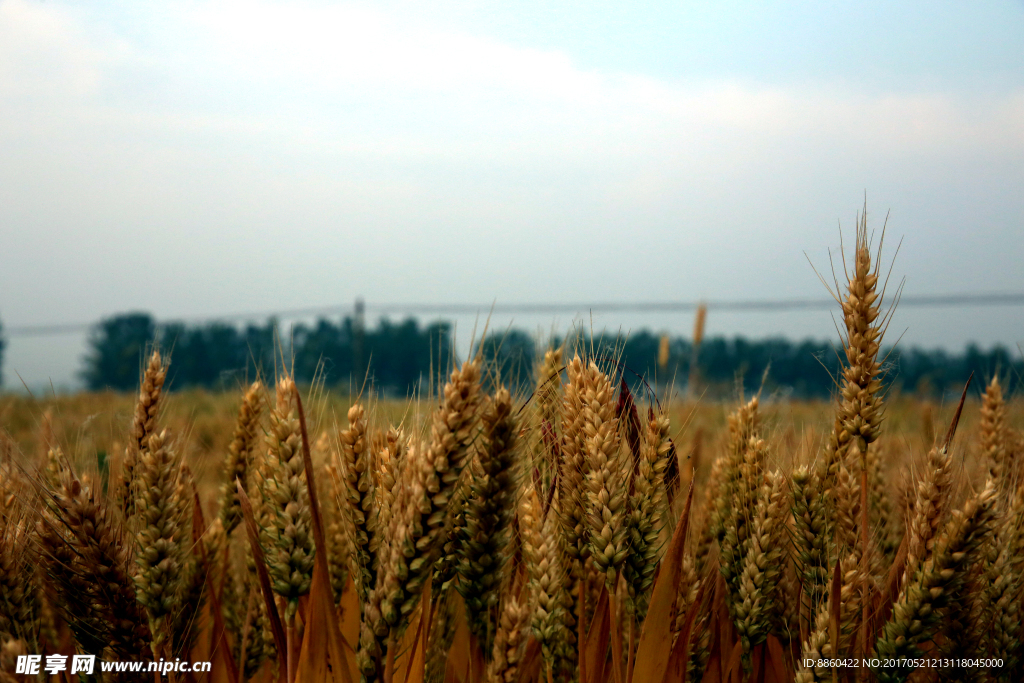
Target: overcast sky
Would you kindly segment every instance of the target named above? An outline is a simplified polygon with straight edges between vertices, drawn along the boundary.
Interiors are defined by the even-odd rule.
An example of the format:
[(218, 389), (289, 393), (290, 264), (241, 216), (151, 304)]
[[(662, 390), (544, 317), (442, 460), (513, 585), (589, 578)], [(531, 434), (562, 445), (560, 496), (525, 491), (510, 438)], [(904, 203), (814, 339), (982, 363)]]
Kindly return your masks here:
[[(887, 256), (904, 240), (893, 270), (911, 295), (1024, 291), (1024, 2), (601, 2), (274, 3), (257, 1), (169, 3), (0, 0), (0, 318), (5, 326), (86, 322), (127, 310), (146, 310), (163, 319), (368, 302), (550, 303), (655, 300), (817, 298), (827, 295), (806, 259), (826, 270), (842, 226), (850, 244), (856, 215), (867, 195), (869, 228), (880, 229), (888, 211)], [(1024, 310), (1019, 306), (969, 310), (950, 308), (898, 310), (893, 327), (907, 330), (902, 344), (958, 349), (971, 339), (986, 346), (1024, 342)], [(72, 385), (85, 344), (82, 335), (11, 339), (3, 368), (7, 383)], [(830, 338), (836, 335), (828, 312), (708, 315), (708, 334)], [(691, 315), (595, 315), (594, 327), (690, 333)], [(517, 326), (565, 329), (574, 317), (517, 316)], [(474, 316), (460, 317), (460, 337), (468, 337)]]

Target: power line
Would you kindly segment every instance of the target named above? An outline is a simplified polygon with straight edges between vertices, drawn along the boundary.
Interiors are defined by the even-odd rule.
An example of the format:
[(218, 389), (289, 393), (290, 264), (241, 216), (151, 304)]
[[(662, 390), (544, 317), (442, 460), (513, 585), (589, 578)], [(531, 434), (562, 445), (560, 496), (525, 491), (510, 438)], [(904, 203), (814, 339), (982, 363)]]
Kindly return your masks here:
[[(786, 299), (782, 300), (742, 300), (607, 302), (581, 303), (520, 303), (487, 305), (477, 304), (399, 303), (365, 303), (365, 310), (379, 315), (398, 314), (444, 315), (507, 314), (547, 314), (618, 313), (678, 313), (695, 312), (702, 303), (709, 311), (754, 312), (834, 309), (837, 305), (835, 299)], [(938, 307), (959, 307), (964, 308), (1024, 305), (1024, 293), (982, 293), (978, 294), (953, 294), (929, 296), (902, 296), (899, 301), (899, 308)], [(240, 313), (179, 319), (164, 322), (193, 323), (261, 321), (270, 318), (290, 319), (317, 316), (347, 315), (353, 312), (353, 305), (338, 305), (290, 309), (258, 313)], [(38, 337), (82, 333), (91, 329), (96, 323), (74, 323), (12, 327), (6, 330), (6, 335), (12, 337)]]

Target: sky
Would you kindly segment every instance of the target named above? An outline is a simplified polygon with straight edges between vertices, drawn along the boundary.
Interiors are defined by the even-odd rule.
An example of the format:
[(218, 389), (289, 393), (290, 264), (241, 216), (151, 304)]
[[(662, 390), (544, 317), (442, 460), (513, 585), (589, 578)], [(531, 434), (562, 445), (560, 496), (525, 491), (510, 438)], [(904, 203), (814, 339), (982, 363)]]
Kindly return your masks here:
[[(502, 2), (83, 2), (0, 0), (0, 318), (5, 328), (90, 322), (128, 310), (147, 310), (162, 320), (346, 305), (403, 302), (480, 304), (480, 314), (455, 317), (463, 344), (493, 304), (827, 298), (814, 267), (828, 275), (842, 235), (848, 250), (864, 202), (876, 246), (885, 223), (884, 265), (891, 271), (908, 296), (1024, 291), (1024, 0), (1000, 2)], [(1020, 305), (984, 308), (904, 308), (893, 317), (902, 345), (952, 349), (1024, 342)], [(85, 344), (84, 333), (44, 337), (10, 336), (3, 369), (6, 386), (75, 388)], [(578, 324), (627, 333), (641, 328), (689, 335), (693, 314), (595, 314), (582, 309), (560, 315), (495, 315), (490, 325), (548, 331)], [(720, 313), (709, 312), (707, 334), (835, 338), (830, 312)]]

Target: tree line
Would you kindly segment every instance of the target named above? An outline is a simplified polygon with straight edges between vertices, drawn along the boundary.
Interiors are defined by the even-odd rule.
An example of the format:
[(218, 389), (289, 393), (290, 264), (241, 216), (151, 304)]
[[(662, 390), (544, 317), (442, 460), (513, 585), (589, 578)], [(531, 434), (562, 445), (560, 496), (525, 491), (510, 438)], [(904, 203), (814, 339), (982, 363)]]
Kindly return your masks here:
[[(326, 386), (359, 390), (366, 378), (385, 395), (402, 396), (427, 389), (431, 378), (447, 370), (454, 359), (452, 326), (444, 321), (422, 326), (412, 317), (396, 323), (383, 318), (371, 329), (352, 317), (295, 325), (285, 337), (275, 319), (239, 326), (218, 322), (194, 325), (175, 323), (159, 325), (148, 313), (131, 313), (102, 320), (92, 330), (81, 376), (89, 390), (133, 390), (138, 382), (142, 355), (155, 343), (173, 357), (168, 383), (173, 388), (233, 389), (257, 374), (272, 375), (284, 360), (300, 382), (322, 381)], [(496, 377), (524, 393), (532, 389), (534, 360), (548, 345), (578, 345), (619, 366), (628, 384), (683, 388), (692, 377), (706, 396), (733, 395), (739, 383), (748, 393), (763, 386), (766, 391), (799, 398), (824, 397), (833, 393), (842, 367), (839, 344), (809, 340), (798, 342), (777, 338), (753, 341), (742, 337), (705, 339), (694, 354), (693, 341), (679, 337), (665, 339), (645, 329), (625, 337), (576, 335), (541, 341), (519, 329), (492, 331), (472, 348), (487, 359), (492, 382)], [(999, 346), (987, 351), (970, 344), (963, 353), (897, 348), (883, 352), (887, 383), (906, 392), (931, 396), (959, 392), (972, 372), (984, 379), (998, 372), (1013, 390), (1021, 384), (1024, 368), (1020, 355)]]
[(296, 324), (285, 338), (276, 320), (236, 326), (221, 322), (192, 325), (173, 323), (158, 325), (149, 313), (132, 313), (104, 319), (91, 330), (80, 376), (89, 390), (132, 390), (138, 384), (141, 358), (155, 344), (173, 359), (166, 383), (170, 388), (202, 387), (216, 390), (233, 388), (259, 375), (272, 376), (284, 363), (299, 382), (322, 382), (328, 386), (347, 385), (358, 390), (365, 378), (371, 378), (376, 389), (392, 394), (403, 394), (415, 390), (429, 375), (432, 364), (447, 363), (451, 353), (451, 329), (448, 323), (436, 323), (422, 327), (412, 318), (396, 324), (383, 319), (377, 327), (369, 331), (349, 316), (336, 323), (322, 318), (313, 325)]

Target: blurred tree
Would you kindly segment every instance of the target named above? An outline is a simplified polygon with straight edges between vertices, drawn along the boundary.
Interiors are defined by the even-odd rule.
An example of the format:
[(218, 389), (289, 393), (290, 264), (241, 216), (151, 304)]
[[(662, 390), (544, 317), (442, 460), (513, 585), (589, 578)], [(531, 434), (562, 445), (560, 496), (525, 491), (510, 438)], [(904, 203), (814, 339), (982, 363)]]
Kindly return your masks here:
[[(434, 376), (446, 374), (452, 361), (451, 326), (446, 322), (433, 323), (422, 330), (415, 319), (409, 318), (396, 325), (383, 317), (376, 328), (365, 332), (366, 349), (370, 378), (378, 388), (394, 395), (406, 395), (423, 389), (431, 380), (431, 372)], [(363, 378), (359, 377), (355, 387), (361, 386)]]
[(234, 388), (245, 382), (247, 377), (253, 377), (250, 366), (244, 333), (234, 326), (219, 322), (214, 322), (204, 326), (188, 327), (181, 323), (173, 323), (165, 325), (160, 336), (162, 348), (169, 350), (173, 360), (168, 378), (168, 385), (175, 388), (197, 386), (225, 389)]
[(350, 318), (346, 318), (337, 325), (325, 319), (320, 319), (312, 328), (300, 323), (292, 331), (292, 356), (294, 360), (296, 377), (301, 381), (313, 381), (322, 364), (323, 379), (326, 384), (333, 385), (343, 381), (347, 382), (352, 373), (353, 363), (352, 340), (352, 324)]
[[(357, 324), (352, 316), (336, 321), (324, 319), (294, 327), (290, 344), (279, 345), (276, 320), (241, 328), (220, 322), (191, 326), (176, 322), (163, 326), (158, 339), (162, 349), (174, 356), (167, 384), (174, 387), (196, 386), (232, 390), (257, 376), (273, 377), (283, 355), (301, 383), (322, 378), (325, 385), (359, 392), (366, 378), (385, 395), (404, 397), (436, 386), (454, 363), (451, 325), (442, 321), (423, 327), (412, 317), (396, 323), (382, 318), (375, 329), (362, 330), (362, 353), (356, 348)], [(705, 339), (695, 354), (692, 341), (677, 337), (664, 340), (645, 329), (623, 337), (608, 336), (572, 338), (566, 349), (566, 361), (578, 350), (596, 355), (609, 371), (614, 365), (635, 392), (645, 391), (644, 383), (683, 390), (678, 381), (689, 376), (693, 361), (700, 367), (702, 393), (709, 399), (734, 397), (738, 382), (748, 396), (763, 386), (766, 392), (801, 398), (827, 397), (833, 394), (842, 368), (839, 344), (807, 340), (799, 343), (777, 337), (753, 342), (742, 337)], [(891, 349), (883, 351), (885, 384), (942, 396), (960, 392), (971, 371), (985, 379), (998, 372), (1007, 377), (1007, 392), (1019, 389), (1024, 370), (1024, 361), (998, 346), (987, 352), (972, 344), (960, 355), (939, 350)], [(134, 313), (108, 318), (94, 327), (82, 375), (89, 389), (133, 390), (137, 384), (143, 353), (155, 338), (156, 324), (148, 314)], [(520, 329), (492, 333), (475, 345), (486, 361), (485, 381), (492, 382), (495, 376), (525, 397), (532, 389), (536, 345), (533, 337)], [(4, 343), (0, 337), (0, 362)]]
[[(344, 386), (354, 392), (360, 391), (367, 376), (376, 389), (390, 395), (405, 396), (420, 388), (422, 381), (427, 380), (430, 372), (447, 371), (451, 353), (450, 326), (446, 323), (437, 323), (421, 328), (415, 319), (409, 318), (397, 324), (382, 318), (376, 329), (361, 330), (357, 321), (350, 317), (346, 317), (337, 324), (322, 318), (311, 326), (300, 324), (293, 329), (291, 350), (295, 365), (296, 379), (311, 383), (321, 371), (323, 380), (329, 386)], [(361, 336), (362, 349), (357, 348)]]
[(84, 367), (81, 376), (89, 390), (111, 389), (125, 391), (134, 390), (139, 383), (140, 373), (144, 353), (155, 340), (155, 326), (153, 318), (148, 313), (129, 313), (105, 319), (93, 327), (88, 342), (90, 350), (84, 359)]
[(534, 386), (533, 368), (536, 355), (536, 345), (533, 337), (521, 330), (511, 329), (503, 332), (494, 332), (476, 344), (475, 352), (481, 353), (484, 361), (488, 388), (492, 390), (496, 379), (515, 393), (523, 395), (533, 391)]
[(275, 370), (279, 347), (277, 334), (278, 322), (276, 318), (269, 318), (263, 326), (253, 323), (247, 324), (242, 334), (243, 353), (245, 354), (246, 382), (252, 382), (258, 375), (265, 378), (273, 378)]

